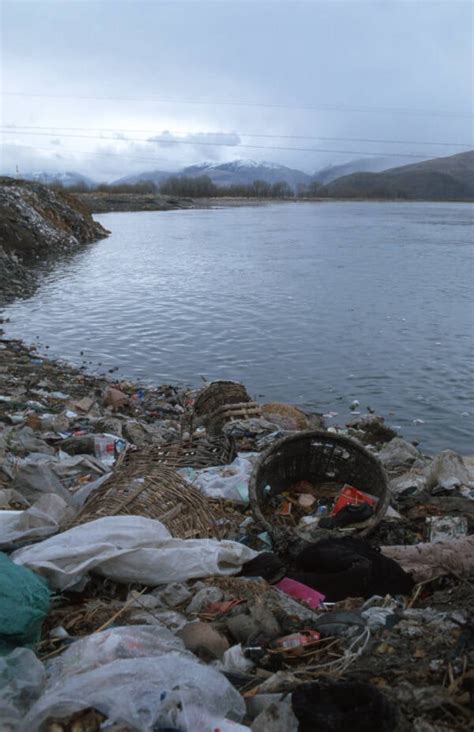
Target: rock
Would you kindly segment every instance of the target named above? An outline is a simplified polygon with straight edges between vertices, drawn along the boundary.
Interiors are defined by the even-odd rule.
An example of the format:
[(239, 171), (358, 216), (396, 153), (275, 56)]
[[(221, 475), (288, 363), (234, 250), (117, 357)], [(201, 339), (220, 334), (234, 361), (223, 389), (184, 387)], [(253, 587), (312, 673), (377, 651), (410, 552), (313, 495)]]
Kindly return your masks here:
[(115, 417), (108, 416), (99, 419), (95, 424), (95, 431), (104, 433), (111, 434), (121, 437), (123, 434), (123, 428), (121, 420)]
[(216, 630), (210, 624), (202, 622), (193, 622), (186, 625), (175, 634), (182, 639), (187, 649), (199, 656), (203, 660), (207, 662), (216, 659), (222, 659), (224, 654), (229, 648), (229, 644), (225, 637)]
[(262, 417), (260, 418), (256, 417), (245, 420), (238, 420), (225, 424), (222, 429), (223, 433), (233, 438), (250, 437), (255, 438), (278, 431), (279, 429), (278, 425)]
[(469, 472), (464, 463), (462, 456), (452, 450), (445, 450), (435, 457), (428, 471), (426, 479), (426, 487), (434, 493), (445, 491), (451, 491), (457, 488), (471, 485), (471, 480)]
[(270, 704), (267, 708), (262, 711), (254, 721), (251, 727), (252, 732), (268, 732), (270, 729), (273, 732), (296, 732), (300, 729), (298, 720), (293, 711), (290, 696), (281, 701)]
[(149, 444), (153, 441), (148, 430), (147, 430), (145, 426), (136, 420), (128, 420), (123, 427), (123, 435), (128, 441), (138, 447), (142, 447)]
[(113, 387), (107, 387), (104, 394), (104, 406), (110, 406), (114, 409), (119, 409), (125, 407), (129, 402), (129, 397), (121, 391)]
[(239, 615), (229, 617), (226, 622), (226, 626), (234, 639), (239, 643), (246, 644), (252, 635), (255, 634), (255, 625), (250, 616), (244, 613), (237, 614)]
[(202, 612), (209, 604), (223, 600), (224, 594), (221, 589), (214, 587), (205, 587), (197, 592), (186, 609), (187, 612), (196, 614)]
[(172, 582), (161, 589), (156, 589), (152, 594), (167, 606), (173, 608), (187, 601), (191, 596), (191, 592), (185, 583)]
[(400, 471), (416, 464), (423, 464), (423, 458), (421, 454), (413, 445), (398, 437), (395, 437), (383, 447), (378, 456), (384, 467), (389, 471)]
[(406, 473), (391, 480), (389, 484), (391, 494), (396, 498), (410, 495), (411, 496), (420, 495), (426, 487), (426, 476), (422, 474), (412, 471)]
[(91, 397), (84, 397), (79, 400), (72, 403), (72, 407), (79, 412), (85, 413), (89, 412), (92, 407), (95, 403), (95, 399)]
[(298, 408), (288, 404), (280, 403), (270, 403), (262, 405), (262, 416), (270, 422), (276, 424), (279, 428), (292, 431), (310, 429), (310, 423), (305, 414)]
[(396, 431), (386, 425), (383, 417), (373, 414), (368, 414), (359, 416), (348, 424), (348, 427), (362, 431), (364, 436), (361, 440), (367, 444), (375, 444), (388, 442), (397, 436)]
[(92, 219), (91, 215), (82, 207), (74, 197), (40, 184), (3, 177), (0, 180), (0, 247), (17, 255), (28, 255), (44, 250), (50, 253), (78, 248), (81, 243), (91, 242), (108, 235), (108, 231)]

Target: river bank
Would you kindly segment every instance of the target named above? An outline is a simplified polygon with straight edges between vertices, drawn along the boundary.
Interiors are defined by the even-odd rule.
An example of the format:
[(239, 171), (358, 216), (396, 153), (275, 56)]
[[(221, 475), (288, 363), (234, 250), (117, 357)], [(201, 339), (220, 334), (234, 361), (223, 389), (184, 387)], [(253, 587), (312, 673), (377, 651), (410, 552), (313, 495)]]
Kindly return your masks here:
[[(185, 729), (226, 729), (229, 716), (242, 732), (313, 730), (311, 714), (317, 713), (321, 729), (336, 717), (339, 731), (369, 719), (378, 732), (469, 731), (472, 709), (474, 649), (472, 638), (474, 543), (474, 458), (447, 449), (431, 455), (403, 437), (379, 415), (355, 409), (347, 422), (282, 403), (266, 402), (235, 381), (191, 386), (143, 383), (117, 374), (112, 366), (104, 376), (46, 357), (47, 347), (0, 336), (0, 543), (5, 595), (14, 599), (3, 612), (0, 635), (8, 676), (0, 692), (0, 710), (15, 732), (28, 728), (56, 732), (99, 732), (105, 721), (121, 723), (120, 730), (143, 730), (142, 713), (154, 715), (155, 723)], [(302, 480), (292, 478), (282, 494), (276, 478), (268, 474), (267, 506), (255, 499), (254, 485), (271, 455), (286, 455), (284, 463), (302, 470)], [(61, 256), (61, 241), (41, 224), (36, 245), (52, 256)], [(61, 232), (62, 221), (52, 208), (44, 211)], [(34, 627), (21, 619), (30, 605), (36, 619)], [(28, 668), (28, 695), (17, 686)], [(303, 472), (317, 464), (324, 466), (317, 478)], [(321, 695), (332, 703), (322, 711), (317, 702)], [(285, 452), (294, 441), (305, 449)], [(349, 472), (333, 473), (347, 461)], [(186, 722), (179, 722), (186, 698)], [(201, 728), (192, 722), (197, 707)], [(72, 248), (87, 246), (76, 238)]]
[[(303, 682), (317, 684), (328, 678), (336, 685), (385, 700), (384, 730), (468, 730), (474, 647), (467, 640), (474, 598), (468, 576), (472, 574), (474, 517), (474, 460), (448, 452), (429, 457), (401, 438), (376, 415), (364, 414), (325, 433), (327, 440), (350, 437), (380, 460), (388, 477), (389, 509), (366, 540), (411, 570), (419, 583), (404, 592), (375, 576), (366, 588), (363, 565), (355, 578), (349, 570), (335, 596), (322, 575), (316, 581), (327, 596), (328, 603), (311, 611), (302, 601), (289, 601), (276, 587), (275, 564), (290, 561), (274, 543), (249, 502), (250, 475), (264, 449), (273, 447), (282, 437), (325, 426), (321, 416), (304, 413), (290, 405), (249, 403), (239, 418), (224, 417), (218, 436), (205, 414), (204, 391), (139, 383), (96, 376), (44, 357), (37, 349), (0, 336), (0, 495), (1, 549), (37, 572), (43, 553), (57, 570), (40, 569), (56, 593), (55, 602), (45, 614), (34, 666), (52, 655), (67, 660), (70, 647), (82, 654), (80, 642), (95, 647), (105, 633), (113, 644), (123, 636), (137, 649), (144, 633), (167, 634), (176, 654), (183, 653), (182, 681), (197, 662), (205, 675), (207, 664), (215, 662), (241, 700), (240, 720), (252, 730), (277, 730), (274, 710), (270, 722), (264, 707), (272, 702), (281, 714), (291, 698), (293, 713), (299, 715), (295, 694)], [(89, 547), (86, 531), (98, 522), (115, 521), (121, 526), (120, 549), (140, 541), (143, 520), (158, 525), (159, 516), (184, 551), (191, 536), (225, 539), (228, 551), (257, 552), (258, 566), (248, 562), (247, 577), (223, 577), (207, 568), (203, 543), (201, 569), (187, 578), (185, 552), (167, 579), (158, 579), (168, 545), (160, 541), (161, 560), (153, 563), (156, 579), (147, 578), (137, 553), (133, 581), (116, 558), (114, 574), (108, 578), (107, 562), (101, 565), (102, 546), (116, 541), (104, 522), (99, 544), (91, 546), (90, 571), (80, 591), (64, 586), (61, 549), (56, 560), (52, 552), (63, 541), (73, 548), (76, 534), (82, 555)], [(40, 712), (60, 729), (98, 730), (105, 717), (114, 720), (129, 692), (116, 685), (113, 706), (102, 703), (103, 683), (98, 692), (84, 689), (90, 707), (102, 712), (95, 717), (70, 703), (68, 709), (53, 707), (48, 686), (36, 689), (41, 701), (30, 709), (34, 720)], [(273, 521), (292, 530), (297, 520), (312, 521), (311, 509), (301, 509), (301, 491), (294, 497), (291, 492), (274, 507)], [(108, 495), (133, 476), (145, 490), (151, 478), (158, 501), (130, 503), (130, 511)], [(280, 638), (302, 632), (314, 632), (321, 639), (301, 656), (271, 650)], [(305, 482), (305, 501), (313, 504), (320, 489)], [(165, 498), (172, 485), (180, 485), (171, 512)], [(191, 515), (185, 503), (186, 491), (194, 491)], [(443, 546), (451, 547), (451, 559), (438, 559)], [(113, 667), (104, 665), (102, 673), (113, 680)], [(222, 654), (232, 646), (239, 662)], [(140, 658), (133, 651), (134, 672), (139, 673)], [(298, 729), (292, 715), (284, 731)], [(412, 548), (420, 559), (402, 559)], [(245, 395), (245, 388), (238, 386), (238, 397)], [(166, 483), (158, 483), (165, 469)]]
[[(253, 198), (235, 198), (231, 197), (213, 198), (184, 198), (158, 194), (115, 193), (95, 192), (75, 193), (74, 195), (91, 214), (98, 213), (146, 211), (168, 211), (184, 209), (201, 209), (248, 206), (260, 206), (276, 201)], [(290, 203), (294, 199), (287, 199)]]

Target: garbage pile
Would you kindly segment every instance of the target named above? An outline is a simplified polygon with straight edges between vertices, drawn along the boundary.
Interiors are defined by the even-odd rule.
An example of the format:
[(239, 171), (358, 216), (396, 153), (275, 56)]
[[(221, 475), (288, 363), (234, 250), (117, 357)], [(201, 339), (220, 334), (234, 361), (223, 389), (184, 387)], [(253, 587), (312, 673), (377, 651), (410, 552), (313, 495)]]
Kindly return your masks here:
[(359, 415), (348, 425), (326, 429), (323, 418), (284, 404), (256, 404), (240, 383), (214, 382), (197, 391), (173, 386), (148, 387), (90, 376), (63, 363), (49, 361), (17, 341), (0, 340), (0, 726), (8, 732), (133, 732), (231, 732), (376, 730), (431, 732), (472, 729), (474, 706), (473, 572), (474, 568), (474, 461), (447, 450), (432, 458), (401, 438), (375, 414)]

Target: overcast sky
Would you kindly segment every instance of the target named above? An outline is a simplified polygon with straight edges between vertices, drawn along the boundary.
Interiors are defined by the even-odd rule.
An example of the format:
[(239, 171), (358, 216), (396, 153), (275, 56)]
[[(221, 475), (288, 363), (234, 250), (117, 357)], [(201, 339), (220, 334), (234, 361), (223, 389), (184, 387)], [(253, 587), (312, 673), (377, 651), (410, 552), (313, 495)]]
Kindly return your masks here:
[[(172, 169), (206, 160), (223, 161), (240, 158), (277, 162), (312, 172), (325, 165), (362, 157), (369, 152), (434, 156), (452, 154), (472, 147), (473, 53), (473, 7), (471, 2), (414, 0), (266, 2), (240, 0), (149, 2), (59, 0), (32, 2), (2, 0), (1, 11), (2, 135), (1, 172), (41, 170), (77, 170), (97, 179), (111, 179), (139, 170)], [(316, 138), (354, 138), (382, 140), (371, 142), (343, 139), (297, 139), (304, 136)], [(417, 162), (417, 158), (405, 157), (402, 162)], [(451, 147), (426, 143), (452, 143)], [(174, 144), (173, 139), (191, 144)]]

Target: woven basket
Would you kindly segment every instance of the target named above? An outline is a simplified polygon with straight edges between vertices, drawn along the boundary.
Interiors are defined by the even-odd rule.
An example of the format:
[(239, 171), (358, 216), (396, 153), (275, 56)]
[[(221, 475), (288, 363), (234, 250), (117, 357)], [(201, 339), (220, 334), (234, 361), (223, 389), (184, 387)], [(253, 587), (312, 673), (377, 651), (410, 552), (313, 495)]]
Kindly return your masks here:
[[(306, 431), (285, 437), (275, 443), (262, 453), (254, 468), (249, 485), (250, 504), (255, 517), (266, 529), (276, 542), (287, 541), (303, 535), (299, 529), (282, 525), (269, 505), (269, 500), (301, 480), (306, 480), (316, 486), (331, 483), (349, 484), (379, 499), (372, 517), (357, 529), (358, 536), (366, 535), (377, 526), (385, 514), (390, 500), (390, 494), (387, 477), (378, 459), (356, 442), (350, 438), (323, 431)], [(328, 535), (328, 530), (312, 531), (312, 537), (317, 538)], [(334, 529), (329, 532), (337, 535), (340, 530)], [(270, 491), (266, 490), (266, 486), (270, 486)]]
[(150, 465), (149, 461), (141, 460), (135, 463), (125, 461), (92, 495), (69, 528), (106, 516), (125, 515), (139, 515), (161, 521), (175, 538), (215, 537), (220, 539), (220, 530), (217, 522), (218, 516), (211, 507), (206, 497), (177, 474), (173, 469), (163, 465)]
[(207, 430), (210, 435), (215, 436), (221, 434), (223, 426), (228, 423), (239, 420), (244, 420), (261, 417), (262, 413), (261, 408), (256, 402), (248, 401), (248, 402), (223, 405), (207, 417)]
[(201, 389), (196, 397), (194, 404), (194, 413), (198, 416), (203, 416), (210, 415), (224, 405), (237, 404), (251, 401), (250, 397), (247, 392), (245, 386), (237, 382), (220, 380), (208, 383)]
[(237, 455), (235, 440), (225, 435), (221, 435), (214, 438), (204, 437), (182, 442), (177, 441), (155, 446), (134, 452), (127, 452), (124, 463), (136, 465), (142, 462), (144, 469), (154, 465), (162, 465), (174, 468), (180, 468), (191, 467), (197, 469), (229, 464), (234, 460)]

